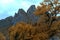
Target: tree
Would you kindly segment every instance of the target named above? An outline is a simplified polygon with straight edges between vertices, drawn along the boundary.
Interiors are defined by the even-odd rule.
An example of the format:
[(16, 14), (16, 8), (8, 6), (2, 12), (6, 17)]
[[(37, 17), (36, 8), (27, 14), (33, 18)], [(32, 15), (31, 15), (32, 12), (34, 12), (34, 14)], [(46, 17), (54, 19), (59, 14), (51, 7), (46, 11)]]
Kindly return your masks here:
[[(34, 13), (35, 15), (47, 15), (49, 19), (49, 25), (51, 25), (53, 21), (56, 20), (57, 14), (59, 14), (60, 11), (59, 10), (60, 10), (60, 6), (58, 2), (58, 0), (52, 0), (52, 1), (51, 0), (48, 0), (48, 1), (47, 0), (44, 0), (44, 2), (41, 4), (42, 5), (37, 7), (37, 8)], [(44, 3), (45, 2), (45, 4)], [(46, 2), (48, 2), (46, 3)], [(49, 3), (47, 4), (47, 3)], [(55, 17), (53, 18), (53, 17)], [(53, 1), (53, 2), (52, 2)], [(54, 19), (55, 18), (55, 19)]]

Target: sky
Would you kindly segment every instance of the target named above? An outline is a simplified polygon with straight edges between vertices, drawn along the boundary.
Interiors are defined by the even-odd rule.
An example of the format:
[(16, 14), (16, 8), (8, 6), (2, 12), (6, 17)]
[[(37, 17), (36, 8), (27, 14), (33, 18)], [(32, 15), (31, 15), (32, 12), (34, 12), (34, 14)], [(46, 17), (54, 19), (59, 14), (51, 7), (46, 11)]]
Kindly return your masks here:
[(42, 0), (0, 0), (0, 20), (3, 19), (4, 19), (9, 16), (14, 16), (14, 14), (18, 12), (18, 9), (22, 9), (21, 8), (25, 10), (26, 12), (28, 8), (32, 5), (37, 5), (35, 6), (40, 5), (38, 4), (44, 1)]

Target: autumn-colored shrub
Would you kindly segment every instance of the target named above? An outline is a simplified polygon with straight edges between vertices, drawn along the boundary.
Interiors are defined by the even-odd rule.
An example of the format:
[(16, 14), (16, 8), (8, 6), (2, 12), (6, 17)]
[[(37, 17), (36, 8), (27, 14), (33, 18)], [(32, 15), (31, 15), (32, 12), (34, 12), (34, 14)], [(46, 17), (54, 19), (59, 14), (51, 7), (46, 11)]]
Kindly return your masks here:
[[(38, 36), (39, 39), (40, 40), (41, 40), (39, 37), (43, 37), (41, 38), (44, 39), (44, 36), (43, 35), (47, 34), (46, 35), (48, 36), (48, 34), (44, 33), (42, 34), (42, 32), (40, 33), (39, 34), (36, 28), (36, 27), (31, 26), (33, 25), (23, 23), (20, 23), (16, 24), (16, 25), (11, 27), (9, 30), (10, 40), (36, 40)], [(35, 37), (36, 37), (36, 38), (35, 39)], [(41, 35), (41, 36), (40, 36), (40, 35)], [(46, 37), (46, 38), (47, 38), (47, 37)]]
[[(9, 29), (10, 40), (25, 40), (25, 39), (30, 39), (32, 37), (31, 32), (32, 32), (32, 34), (34, 34), (35, 29), (32, 29), (32, 26), (28, 24), (25, 24), (25, 23), (17, 23), (15, 26), (12, 27)], [(32, 31), (33, 31), (33, 32)]]
[[(52, 37), (52, 35), (58, 32), (60, 32), (59, 29), (59, 27), (60, 22), (58, 20), (59, 23), (57, 25), (56, 22), (53, 23), (51, 27), (50, 28), (47, 24), (43, 24), (37, 25), (35, 27), (30, 24), (23, 23), (21, 22), (16, 24), (16, 25), (9, 28), (9, 34), (10, 40), (49, 40), (50, 37)], [(56, 26), (54, 25), (56, 24)]]

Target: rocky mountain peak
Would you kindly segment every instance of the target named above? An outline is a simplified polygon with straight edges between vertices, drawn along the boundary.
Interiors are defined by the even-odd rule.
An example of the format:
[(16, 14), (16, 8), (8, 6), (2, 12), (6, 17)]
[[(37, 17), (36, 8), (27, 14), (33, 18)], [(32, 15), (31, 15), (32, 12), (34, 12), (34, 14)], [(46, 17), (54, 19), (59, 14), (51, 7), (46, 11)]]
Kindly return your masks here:
[(34, 24), (36, 21), (37, 23), (37, 21), (39, 17), (34, 15), (33, 12), (34, 12), (36, 8), (35, 5), (31, 5), (27, 11), (27, 15), (28, 15), (30, 21), (32, 21), (30, 22)]
[(36, 8), (35, 5), (31, 5), (27, 11), (27, 13), (31, 13), (30, 14), (35, 11)]
[[(36, 22), (34, 20), (38, 19), (37, 18), (33, 13), (34, 12), (36, 8), (35, 5), (31, 5), (27, 11), (26, 13), (23, 9), (19, 9), (17, 13), (16, 12), (13, 18), (12, 16), (5, 18), (7, 19), (1, 20), (0, 21), (0, 22), (1, 27), (5, 25), (7, 26), (9, 24), (7, 23), (8, 21), (10, 26), (10, 23), (16, 24), (18, 22), (22, 22), (20, 21), (26, 22), (30, 22), (28, 21), (34, 22), (32, 21)], [(1, 25), (2, 24), (4, 23), (4, 25)]]
[(19, 9), (18, 12), (18, 14), (25, 14), (26, 13), (23, 9)]

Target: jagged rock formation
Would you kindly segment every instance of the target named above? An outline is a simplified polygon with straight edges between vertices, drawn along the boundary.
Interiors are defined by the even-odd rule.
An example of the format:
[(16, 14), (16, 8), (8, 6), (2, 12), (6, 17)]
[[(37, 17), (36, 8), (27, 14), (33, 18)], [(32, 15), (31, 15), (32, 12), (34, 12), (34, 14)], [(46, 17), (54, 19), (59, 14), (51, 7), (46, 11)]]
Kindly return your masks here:
[(28, 21), (27, 13), (22, 9), (20, 9), (19, 8), (18, 13), (16, 13), (13, 19), (13, 23), (15, 24), (15, 23), (23, 21), (26, 22)]
[(28, 23), (33, 23), (37, 22), (38, 16), (36, 16), (32, 13), (34, 12), (36, 8), (35, 5), (32, 5), (27, 11), (26, 13), (23, 9), (19, 9), (17, 14), (16, 12), (13, 18), (12, 16), (5, 18), (7, 19), (4, 19), (0, 20), (0, 27), (4, 27), (12, 25), (18, 23), (16, 22), (21, 22), (22, 21)]
[(38, 16), (36, 16), (32, 13), (34, 12), (36, 8), (35, 5), (32, 5), (27, 11), (26, 13), (23, 9), (19, 9), (17, 14), (16, 12), (15, 15), (13, 19), (13, 23), (15, 24), (17, 22), (21, 22), (22, 21), (28, 23), (36, 23), (38, 18)]
[(35, 5), (33, 5), (27, 10), (27, 14), (31, 23), (34, 23), (32, 24), (36, 23), (39, 17), (35, 15), (34, 16), (34, 12), (36, 9)]

